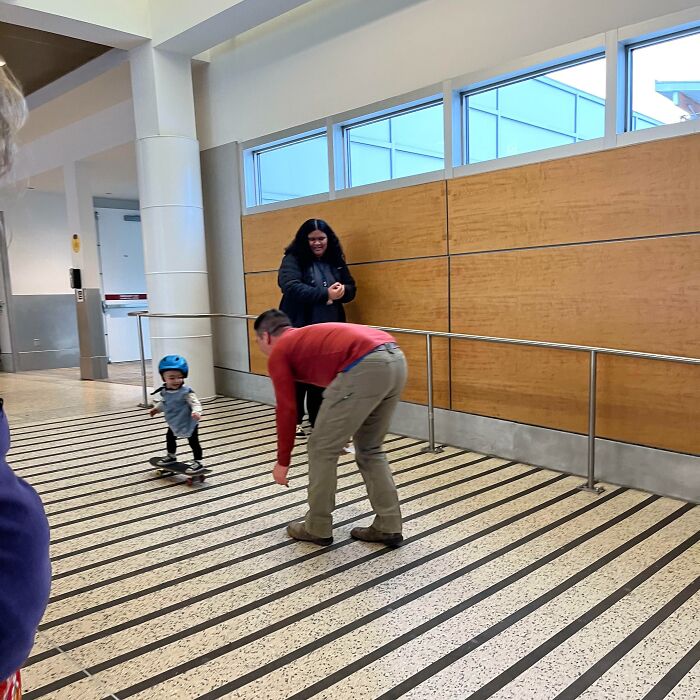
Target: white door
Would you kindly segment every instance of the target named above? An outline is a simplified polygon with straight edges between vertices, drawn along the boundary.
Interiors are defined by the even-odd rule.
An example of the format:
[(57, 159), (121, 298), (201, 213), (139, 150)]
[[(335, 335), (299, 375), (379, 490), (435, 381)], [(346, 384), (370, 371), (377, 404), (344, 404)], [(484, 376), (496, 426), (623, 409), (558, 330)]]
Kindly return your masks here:
[[(143, 246), (140, 220), (137, 211), (118, 209), (96, 208), (102, 278), (103, 303), (109, 362), (131, 361), (140, 359), (136, 318), (128, 316), (129, 311), (148, 311)], [(146, 359), (151, 357), (148, 319), (142, 319)]]

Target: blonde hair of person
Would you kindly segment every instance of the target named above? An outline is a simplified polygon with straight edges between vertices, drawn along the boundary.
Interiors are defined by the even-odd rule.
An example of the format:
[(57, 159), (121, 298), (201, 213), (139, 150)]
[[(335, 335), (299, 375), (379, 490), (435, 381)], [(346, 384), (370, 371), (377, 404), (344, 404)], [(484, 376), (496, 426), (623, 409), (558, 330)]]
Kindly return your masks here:
[(23, 124), (26, 118), (26, 104), (18, 81), (0, 57), (0, 176), (4, 175), (10, 168), (15, 150), (15, 137), (17, 132)]

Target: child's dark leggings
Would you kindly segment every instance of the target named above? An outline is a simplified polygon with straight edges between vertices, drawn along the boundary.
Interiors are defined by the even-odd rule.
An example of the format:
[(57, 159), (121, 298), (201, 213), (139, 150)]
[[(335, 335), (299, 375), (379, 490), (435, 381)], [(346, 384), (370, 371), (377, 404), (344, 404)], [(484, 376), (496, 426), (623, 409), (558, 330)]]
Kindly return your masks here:
[[(194, 459), (200, 461), (203, 456), (203, 452), (199, 442), (198, 433), (198, 426), (196, 428), (188, 439), (189, 444), (192, 450)], [(169, 427), (166, 436), (166, 441), (168, 454), (175, 454), (177, 449), (177, 438)]]

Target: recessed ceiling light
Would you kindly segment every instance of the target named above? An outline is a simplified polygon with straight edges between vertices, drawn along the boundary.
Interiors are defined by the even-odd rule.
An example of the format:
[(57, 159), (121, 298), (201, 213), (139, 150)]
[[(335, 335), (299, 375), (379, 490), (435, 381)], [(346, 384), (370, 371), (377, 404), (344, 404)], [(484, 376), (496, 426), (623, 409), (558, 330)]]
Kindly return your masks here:
[(31, 190), (35, 190), (36, 188), (32, 186), (27, 186), (27, 188), (25, 189)]
[(111, 195), (114, 193), (109, 192), (105, 192), (105, 196), (107, 195)]
[(0, 67), (2, 67), (6, 65), (6, 63), (5, 59), (1, 56), (0, 57)]

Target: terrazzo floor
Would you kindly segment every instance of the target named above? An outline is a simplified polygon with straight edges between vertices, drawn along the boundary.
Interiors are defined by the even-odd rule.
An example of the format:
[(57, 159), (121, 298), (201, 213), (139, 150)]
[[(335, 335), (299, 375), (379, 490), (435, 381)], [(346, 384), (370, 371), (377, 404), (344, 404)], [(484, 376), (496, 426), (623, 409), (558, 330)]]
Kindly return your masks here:
[(272, 484), (270, 470), (275, 460), (274, 410), (243, 400), (218, 399), (207, 406), (201, 429), (206, 464), (215, 471), (204, 485), (189, 487), (178, 478), (156, 478), (146, 459), (163, 451), (165, 424), (136, 408), (112, 408), (109, 413), (14, 424), (10, 464), (42, 494), (52, 527), (53, 587), (51, 601), (24, 672), (25, 700), (187, 699), (244, 698), (248, 700), (322, 698), (330, 700), (493, 698), (500, 700), (697, 699), (700, 695), (700, 509), (684, 502), (609, 485), (600, 497), (576, 490), (582, 479), (449, 447), (441, 454), (422, 453), (424, 442), (390, 435), (386, 444), (405, 514), (405, 546), (395, 550), (349, 539), (352, 526), (371, 522), (365, 491), (351, 454), (340, 458), (334, 545), (324, 548), (287, 539), (284, 526), (304, 515), (307, 467), (304, 441), (296, 446), (289, 489)]

